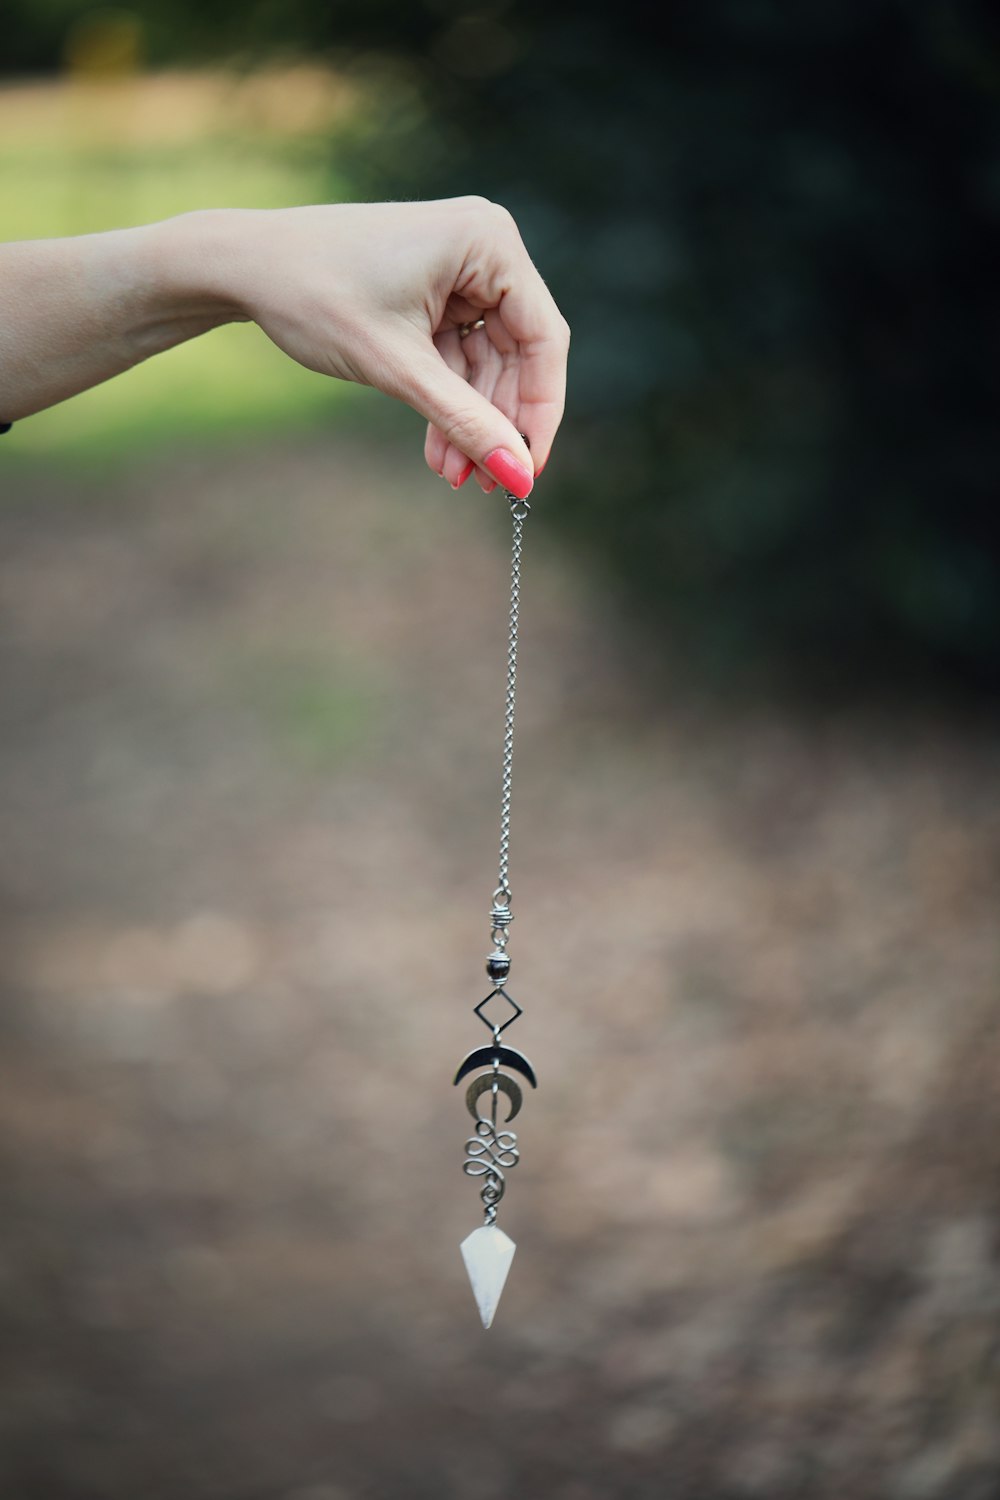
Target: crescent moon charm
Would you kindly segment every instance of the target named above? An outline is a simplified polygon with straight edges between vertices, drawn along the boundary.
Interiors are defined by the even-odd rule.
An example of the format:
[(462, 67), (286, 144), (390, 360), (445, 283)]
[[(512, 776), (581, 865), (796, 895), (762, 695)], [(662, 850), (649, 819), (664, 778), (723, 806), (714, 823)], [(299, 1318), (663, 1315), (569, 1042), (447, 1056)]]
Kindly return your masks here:
[(502, 1045), (486, 1045), (470, 1052), (461, 1063), (453, 1081), (456, 1086), (469, 1073), (477, 1068), (502, 1064), (512, 1068), (521, 1073), (533, 1087), (537, 1088), (537, 1080), (532, 1066), (524, 1054), (508, 1046)]
[(477, 1120), (485, 1118), (478, 1113), (477, 1100), (483, 1094), (491, 1091), (495, 1082), (498, 1090), (506, 1095), (511, 1107), (504, 1123), (509, 1123), (519, 1112), (522, 1102), (522, 1090), (514, 1079), (498, 1072), (482, 1074), (471, 1083), (466, 1094), (466, 1103), (470, 1113)]

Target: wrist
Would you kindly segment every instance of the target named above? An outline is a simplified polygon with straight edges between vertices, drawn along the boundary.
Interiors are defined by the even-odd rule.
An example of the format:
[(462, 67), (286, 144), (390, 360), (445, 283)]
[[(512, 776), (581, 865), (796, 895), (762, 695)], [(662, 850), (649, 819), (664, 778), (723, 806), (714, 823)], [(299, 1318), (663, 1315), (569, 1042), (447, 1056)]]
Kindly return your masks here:
[(240, 244), (245, 234), (242, 210), (197, 210), (129, 232), (142, 236), (138, 248), (138, 277), (145, 293), (146, 326), (143, 334), (154, 346), (149, 353), (231, 322), (247, 320), (248, 314), (237, 292)]

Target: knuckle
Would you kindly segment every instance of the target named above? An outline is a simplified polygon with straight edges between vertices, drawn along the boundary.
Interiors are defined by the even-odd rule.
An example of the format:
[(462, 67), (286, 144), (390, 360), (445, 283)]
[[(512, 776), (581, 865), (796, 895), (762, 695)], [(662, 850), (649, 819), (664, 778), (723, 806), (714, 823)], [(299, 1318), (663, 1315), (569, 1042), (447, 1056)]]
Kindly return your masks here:
[(447, 426), (447, 435), (450, 442), (464, 453), (472, 454), (479, 449), (480, 426), (477, 415), (472, 409), (459, 409), (450, 413)]
[(493, 206), (488, 198), (482, 195), (470, 194), (454, 200), (457, 207), (464, 211), (469, 212), (477, 216), (481, 216), (489, 212)]
[(487, 225), (492, 235), (517, 233), (516, 221), (510, 211), (503, 205), (495, 202), (484, 196), (472, 194), (455, 200), (456, 204), (469, 213), (482, 225)]
[(492, 219), (497, 229), (509, 232), (517, 230), (516, 222), (511, 212), (504, 205), (485, 199)]

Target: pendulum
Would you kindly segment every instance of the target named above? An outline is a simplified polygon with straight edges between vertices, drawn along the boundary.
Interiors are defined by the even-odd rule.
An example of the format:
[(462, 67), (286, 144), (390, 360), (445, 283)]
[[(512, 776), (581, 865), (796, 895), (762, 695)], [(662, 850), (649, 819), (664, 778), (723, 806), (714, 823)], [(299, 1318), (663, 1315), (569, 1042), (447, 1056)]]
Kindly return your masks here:
[[(508, 1126), (520, 1110), (523, 1094), (517, 1081), (504, 1068), (519, 1072), (534, 1089), (537, 1085), (533, 1068), (525, 1055), (501, 1041), (502, 1034), (523, 1012), (505, 988), (511, 965), (508, 948), (512, 894), (508, 878), (514, 715), (520, 593), (520, 571), (523, 525), (531, 506), (505, 490), (513, 521), (513, 536), (501, 801), (499, 874), (490, 912), (492, 950), (486, 959), (486, 971), (493, 988), (473, 1010), (491, 1033), (491, 1043), (472, 1050), (460, 1064), (453, 1084), (482, 1068), (467, 1086), (466, 1105), (475, 1123), (473, 1135), (466, 1141), (463, 1169), (468, 1176), (484, 1179), (480, 1194), (484, 1209), (484, 1224), (470, 1233), (460, 1246), (484, 1328), (491, 1326), (517, 1246), (496, 1224), (497, 1207), (505, 1192), (507, 1172), (519, 1162), (516, 1133), (498, 1126), (499, 1094), (507, 1100), (507, 1115), (499, 1124)], [(488, 1096), (489, 1114), (480, 1113), (479, 1100)], [(493, 1020), (484, 1012), (492, 1004)]]
[[(521, 1107), (522, 1093), (518, 1082), (501, 1068), (519, 1072), (535, 1088), (537, 1084), (533, 1068), (525, 1055), (501, 1041), (502, 1034), (523, 1012), (505, 988), (511, 965), (508, 948), (512, 894), (508, 877), (514, 717), (520, 595), (520, 574), (523, 525), (531, 506), (505, 490), (513, 521), (512, 557), (501, 797), (499, 875), (490, 912), (492, 950), (486, 959), (486, 971), (493, 988), (473, 1010), (492, 1035), (490, 1044), (473, 1049), (459, 1065), (453, 1084), (482, 1068), (488, 1069), (472, 1079), (466, 1093), (466, 1105), (475, 1123), (473, 1135), (465, 1142), (464, 1173), (484, 1180), (480, 1195), (484, 1208), (484, 1224), (470, 1233), (460, 1246), (484, 1329), (491, 1326), (517, 1246), (496, 1224), (497, 1207), (507, 1187), (505, 1174), (520, 1160), (514, 1131), (498, 1127), (498, 1103), (501, 1092), (509, 1105), (503, 1125), (511, 1123)], [(489, 1095), (489, 1116), (480, 1113), (479, 1100)], [(492, 1002), (493, 1020), (484, 1012)]]

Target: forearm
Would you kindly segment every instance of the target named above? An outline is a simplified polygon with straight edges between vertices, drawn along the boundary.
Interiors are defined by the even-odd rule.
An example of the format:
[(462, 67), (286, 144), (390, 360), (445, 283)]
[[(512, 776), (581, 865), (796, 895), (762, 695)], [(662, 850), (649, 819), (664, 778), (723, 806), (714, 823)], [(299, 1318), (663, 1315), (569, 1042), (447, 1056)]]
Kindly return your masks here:
[(18, 242), (0, 246), (0, 420), (10, 421), (25, 417), (107, 379), (157, 353), (245, 314), (225, 294), (225, 262), (229, 252), (226, 217), (223, 213), (189, 214), (162, 223), (68, 239)]

